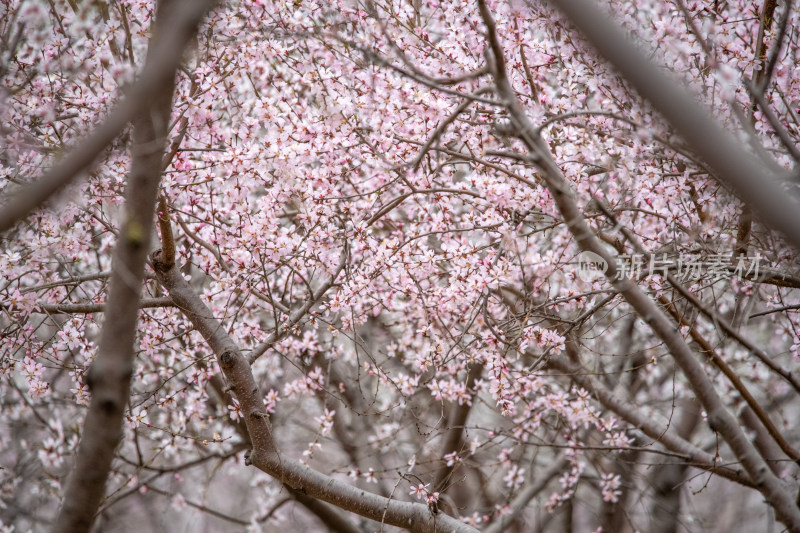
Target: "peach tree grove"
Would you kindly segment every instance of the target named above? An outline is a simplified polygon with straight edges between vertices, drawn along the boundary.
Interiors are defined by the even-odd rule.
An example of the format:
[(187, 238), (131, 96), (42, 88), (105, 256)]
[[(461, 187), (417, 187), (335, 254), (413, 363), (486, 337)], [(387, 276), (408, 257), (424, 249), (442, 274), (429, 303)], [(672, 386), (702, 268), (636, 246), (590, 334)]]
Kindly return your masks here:
[(800, 9), (789, 0), (337, 0), (219, 0), (7, 0), (0, 10), (0, 532), (162, 531), (539, 531), (800, 531), (800, 201)]

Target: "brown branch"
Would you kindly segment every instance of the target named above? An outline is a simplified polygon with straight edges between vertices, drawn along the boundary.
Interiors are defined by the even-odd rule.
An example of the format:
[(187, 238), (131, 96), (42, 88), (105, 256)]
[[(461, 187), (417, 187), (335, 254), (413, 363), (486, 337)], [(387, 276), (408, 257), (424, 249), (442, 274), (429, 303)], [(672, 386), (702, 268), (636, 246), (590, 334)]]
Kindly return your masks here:
[(762, 162), (749, 154), (732, 135), (717, 123), (703, 106), (674, 80), (648, 60), (596, 6), (585, 0), (548, 0), (561, 10), (584, 35), (623, 75), (629, 83), (657, 109), (684, 138), (694, 151), (713, 168), (719, 179), (732, 187), (743, 201), (755, 210), (765, 223), (782, 233), (795, 247), (800, 248), (800, 210), (795, 199), (785, 193), (779, 181), (783, 177), (769, 171)]
[(106, 271), (93, 274), (89, 274), (82, 276), (77, 276), (37, 286), (21, 289), (22, 294), (63, 286), (65, 285), (78, 284), (88, 281), (106, 280), (110, 277), (111, 273), (110, 271)]
[[(197, 503), (184, 499), (185, 504), (217, 518), (240, 525), (246, 526), (250, 525), (250, 522), (224, 513), (211, 508), (206, 505)], [(175, 495), (173, 492), (163, 490), (146, 484), (148, 491), (164, 496), (171, 497)]]
[[(107, 303), (87, 303), (85, 304), (41, 304), (37, 307), (43, 312), (49, 314), (84, 314), (105, 312), (107, 307)], [(138, 309), (168, 307), (172, 307), (173, 303), (171, 299), (167, 297), (159, 298), (141, 299), (138, 303)]]
[(795, 310), (800, 309), (800, 304), (794, 304), (792, 305), (788, 305), (760, 312), (750, 314), (749, 317), (750, 319), (766, 315), (789, 310)]
[(661, 295), (658, 300), (676, 321), (680, 325), (689, 327), (689, 334), (698, 346), (703, 354), (707, 356), (710, 360), (728, 379), (752, 411), (755, 416), (761, 423), (775, 442), (787, 456), (796, 462), (800, 463), (800, 455), (783, 437), (766, 412), (755, 399), (738, 376), (714, 349), (711, 345), (677, 308), (674, 303), (668, 300), (665, 296)]
[(753, 431), (754, 437), (754, 444), (761, 454), (769, 463), (773, 472), (779, 476), (784, 468), (783, 460), (783, 454), (778, 445), (756, 416), (753, 410), (745, 406), (741, 414), (741, 418), (744, 425), (749, 429)]
[(734, 256), (745, 256), (746, 258), (752, 230), (753, 215), (752, 211), (747, 205), (743, 205), (737, 224), (737, 233), (734, 248)]
[(164, 26), (170, 29), (159, 36), (158, 50), (149, 56), (141, 74), (124, 99), (111, 111), (103, 124), (98, 127), (86, 138), (75, 143), (75, 147), (42, 176), (23, 188), (5, 203), (0, 213), (0, 233), (5, 232), (82, 173), (90, 169), (101, 153), (132, 119), (143, 116), (159, 96), (165, 84), (172, 83), (186, 47), (204, 16), (215, 4), (215, 0), (197, 0), (180, 3), (180, 9), (173, 9), (165, 16)]
[[(447, 422), (448, 430), (444, 439), (441, 454), (443, 457), (451, 453), (459, 453), (463, 447), (463, 436), (466, 422), (472, 407), (473, 401), (459, 405), (454, 405), (450, 411)], [(454, 462), (451, 466), (444, 466), (438, 472), (434, 484), (434, 491), (445, 492), (451, 475), (458, 463)], [(471, 393), (471, 398), (475, 397), (472, 393), (476, 380), (480, 379), (484, 368), (484, 364), (474, 364), (469, 370), (467, 377), (466, 390)]]
[(774, 372), (784, 378), (796, 391), (800, 392), (800, 380), (794, 373), (781, 367), (769, 357), (767, 353), (762, 350), (745, 338), (737, 331), (725, 320), (707, 307), (696, 297), (675, 280), (669, 275), (668, 280), (676, 291), (677, 291), (705, 316), (724, 331), (728, 335), (748, 350), (760, 360), (764, 364)]
[[(545, 140), (539, 135), (518, 100), (506, 73), (493, 17), (484, 0), (477, 1), (488, 34), (487, 39), (495, 57), (490, 57), (497, 91), (509, 114), (516, 135), (536, 158), (544, 181), (570, 232), (581, 250), (594, 252), (607, 263), (606, 277), (663, 343), (682, 372), (707, 413), (709, 426), (721, 435), (760, 492), (774, 509), (777, 517), (792, 531), (800, 531), (800, 512), (783, 481), (775, 476), (720, 398), (711, 380), (671, 321), (636, 283), (620, 275), (616, 259), (597, 238), (578, 207), (569, 183), (554, 159)], [(800, 249), (800, 214), (773, 181), (753, 179), (765, 170), (740, 149), (735, 141), (709, 118), (704, 110), (636, 50), (619, 31), (594, 6), (580, 0), (553, 0), (605, 55), (609, 57), (635, 87), (670, 119), (704, 158), (761, 212), (763, 217), (786, 235)]]
[(294, 499), (302, 505), (318, 518), (330, 531), (338, 533), (363, 533), (360, 529), (342, 516), (336, 509), (325, 503), (317, 499), (304, 494), (302, 491), (287, 487)]
[(562, 456), (554, 460), (554, 461), (548, 468), (537, 476), (534, 482), (524, 488), (514, 499), (509, 505), (510, 512), (502, 515), (499, 519), (488, 526), (483, 533), (501, 533), (509, 529), (512, 524), (517, 520), (533, 498), (545, 489), (550, 480), (552, 479), (564, 469), (569, 462)]
[(158, 219), (161, 236), (162, 250), (162, 259), (164, 262), (165, 268), (170, 269), (175, 263), (175, 243), (170, 221), (169, 208), (167, 204), (165, 195), (162, 193), (159, 199), (158, 210)]
[[(764, 41), (764, 34), (765, 30), (772, 25), (774, 11), (778, 3), (774, 0), (765, 0), (760, 19), (756, 47), (755, 55), (760, 64), (761, 68), (757, 70), (755, 77), (756, 91), (767, 85), (762, 83), (764, 76), (764, 70), (766, 59), (766, 47)], [(747, 256), (747, 249), (751, 235), (753, 216), (752, 210), (745, 204), (742, 208), (737, 225), (737, 236), (734, 251), (735, 255)], [(759, 103), (752, 96), (752, 103), (750, 111), (750, 122), (755, 124), (755, 112)]]
[(226, 330), (182, 276), (177, 267), (165, 271), (159, 250), (151, 255), (158, 279), (169, 292), (171, 298), (201, 334), (217, 357), (218, 362), (232, 391), (239, 402), (253, 447), (249, 462), (286, 485), (306, 495), (379, 522), (402, 527), (415, 532), (453, 531), (475, 533), (475, 529), (443, 513), (434, 514), (423, 504), (402, 502), (367, 492), (325, 475), (297, 462), (281, 456), (276, 448), (268, 415), (264, 412), (263, 397), (251, 371), (250, 366), (239, 348), (228, 335)]
[[(92, 396), (84, 424), (75, 467), (64, 492), (65, 496), (53, 531), (57, 533), (73, 533), (90, 531), (102, 497), (116, 449), (122, 437), (122, 423), (133, 371), (134, 343), (144, 270), (153, 224), (153, 213), (156, 202), (161, 174), (161, 163), (166, 143), (175, 75), (175, 64), (171, 71), (162, 66), (157, 70), (159, 74), (149, 89), (148, 108), (134, 123), (131, 171), (127, 183), (125, 213), (113, 259), (107, 310), (96, 359), (90, 367), (87, 380)], [(163, 46), (182, 44), (178, 50), (169, 50), (169, 54), (180, 58), (185, 44), (173, 42), (172, 31), (164, 33), (165, 23), (175, 24), (181, 21), (190, 36), (201, 20), (189, 6), (178, 20), (164, 20), (163, 4), (159, 4), (154, 31), (147, 60), (148, 66), (164, 53)], [(185, 9), (175, 9), (173, 14), (180, 15)]]

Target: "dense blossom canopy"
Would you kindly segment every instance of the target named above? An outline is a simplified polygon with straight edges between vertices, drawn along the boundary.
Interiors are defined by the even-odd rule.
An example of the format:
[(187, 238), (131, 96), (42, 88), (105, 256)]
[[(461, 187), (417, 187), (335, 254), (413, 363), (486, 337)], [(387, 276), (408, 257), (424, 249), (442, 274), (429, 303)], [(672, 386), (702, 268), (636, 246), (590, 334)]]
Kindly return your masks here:
[[(489, 0), (490, 26), (480, 4), (455, 0), (239, 1), (221, 3), (205, 19), (177, 71), (156, 215), (174, 231), (177, 268), (249, 361), (280, 455), (384, 498), (426, 504), (431, 515), (450, 515), (476, 528), (502, 527), (504, 517), (522, 532), (556, 525), (568, 511), (581, 529), (656, 531), (669, 491), (698, 499), (671, 516), (703, 520), (715, 515), (705, 484), (735, 495), (757, 530), (773, 516), (790, 523), (768, 486), (797, 497), (797, 417), (800, 351), (797, 251), (733, 194), (710, 167), (555, 8), (534, 0)], [(129, 127), (106, 146), (90, 169), (0, 237), (0, 531), (47, 530), (65, 496), (92, 391), (88, 370), (98, 352), (115, 246), (126, 214), (124, 189), (136, 152)], [(167, 509), (163, 523), (270, 531), (278, 523), (322, 531), (325, 517), (274, 477), (245, 465), (249, 440), (239, 394), (222, 376), (216, 352), (155, 271), (152, 259), (145, 273), (124, 429), (98, 515), (104, 531), (131, 531), (147, 508)], [(0, 186), (6, 200), (78, 147), (138, 80), (153, 31), (154, 3), (143, 1), (8, 0), (0, 5)], [(800, 103), (798, 11), (769, 1), (602, 0), (601, 5), (653, 62), (684, 84), (766, 170), (778, 174), (797, 167)], [(585, 268), (586, 252), (542, 158), (554, 160), (574, 206), (601, 247), (617, 258), (618, 270), (670, 321), (676, 344), (670, 345), (616, 282)], [(519, 111), (532, 123), (547, 155), (533, 151), (501, 86), (505, 74)], [(760, 486), (748, 466), (747, 446), (755, 446), (777, 484)], [(360, 512), (343, 504), (329, 511), (367, 532), (381, 526), (344, 511)], [(686, 344), (703, 376), (695, 377), (674, 351)], [(716, 408), (733, 415), (731, 428)]]

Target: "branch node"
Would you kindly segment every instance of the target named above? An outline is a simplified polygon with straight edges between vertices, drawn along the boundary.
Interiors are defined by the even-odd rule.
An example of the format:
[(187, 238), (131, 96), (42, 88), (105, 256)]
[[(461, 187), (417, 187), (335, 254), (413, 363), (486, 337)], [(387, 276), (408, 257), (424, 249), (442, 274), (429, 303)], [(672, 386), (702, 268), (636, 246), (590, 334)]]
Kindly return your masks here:
[(150, 253), (150, 258), (153, 267), (156, 272), (167, 273), (174, 265), (174, 261), (172, 265), (170, 265), (165, 257), (163, 250), (159, 248)]
[(230, 350), (227, 350), (221, 354), (219, 358), (219, 362), (220, 366), (224, 369), (230, 369), (233, 365), (235, 361), (235, 356), (234, 352)]

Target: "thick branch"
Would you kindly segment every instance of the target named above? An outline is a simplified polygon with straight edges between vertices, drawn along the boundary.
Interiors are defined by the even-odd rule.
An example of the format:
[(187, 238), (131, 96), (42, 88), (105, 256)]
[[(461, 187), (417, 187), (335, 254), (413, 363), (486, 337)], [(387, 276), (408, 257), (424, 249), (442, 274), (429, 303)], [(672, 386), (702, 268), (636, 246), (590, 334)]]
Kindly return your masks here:
[[(302, 505), (333, 531), (344, 533), (361, 533), (357, 526), (351, 523), (335, 509), (328, 505), (313, 498), (307, 496), (290, 487), (286, 486), (286, 490), (293, 496), (298, 503)], [(220, 406), (227, 406), (233, 403), (232, 397), (219, 374), (214, 374), (209, 381), (209, 387), (214, 394), (216, 403)], [(251, 439), (246, 425), (242, 419), (229, 420), (242, 439), (246, 448), (251, 449)]]
[(290, 488), (288, 488), (294, 498), (320, 520), (330, 531), (338, 533), (363, 533), (360, 529), (342, 516), (338, 511), (327, 504), (315, 498), (308, 496), (301, 491)]
[(722, 181), (731, 186), (744, 201), (755, 210), (763, 221), (780, 232), (796, 247), (800, 248), (800, 210), (796, 201), (782, 190), (778, 176), (771, 173), (762, 162), (749, 154), (735, 138), (715, 121), (700, 103), (662, 70), (648, 60), (594, 4), (585, 0), (548, 0), (564, 13), (597, 49), (604, 56), (623, 74), (628, 82), (657, 109), (686, 140), (689, 146), (711, 166)]
[[(448, 430), (445, 436), (441, 454), (443, 457), (451, 453), (456, 453), (460, 452), (463, 446), (463, 436), (466, 422), (472, 407), (473, 401), (459, 405), (454, 405), (449, 414), (448, 419)], [(458, 462), (453, 462), (452, 466), (445, 466), (440, 469), (437, 475), (434, 485), (436, 491), (445, 491), (450, 477)], [(476, 364), (471, 367), (468, 374), (466, 385), (467, 391), (473, 391), (474, 387), (475, 381), (481, 377), (484, 368), (483, 364)]]
[(253, 444), (253, 449), (249, 460), (255, 466), (290, 487), (306, 495), (379, 522), (402, 527), (415, 532), (453, 531), (476, 533), (473, 528), (443, 513), (433, 514), (425, 505), (398, 501), (367, 492), (325, 475), (299, 463), (280, 456), (275, 446), (268, 415), (264, 412), (263, 399), (247, 361), (225, 329), (182, 276), (176, 265), (166, 272), (160, 259), (160, 250), (152, 256), (158, 279), (169, 292), (175, 303), (201, 334), (214, 352), (230, 387), (238, 400)]
[[(679, 463), (668, 463), (656, 466), (649, 478), (654, 492), (650, 516), (649, 531), (653, 533), (676, 533), (680, 509), (680, 496), (688, 465)], [(696, 402), (684, 401), (674, 425), (680, 438), (690, 439), (702, 419), (699, 407)]]
[(511, 512), (503, 515), (495, 522), (485, 529), (483, 533), (501, 533), (509, 528), (520, 516), (533, 498), (541, 492), (546, 487), (550, 480), (562, 471), (569, 462), (562, 456), (557, 459), (545, 470), (538, 475), (535, 481), (523, 489), (514, 499), (510, 504)]
[[(537, 159), (545, 183), (570, 232), (581, 250), (590, 251), (600, 256), (607, 264), (606, 277), (664, 344), (681, 370), (707, 413), (709, 426), (721, 435), (758, 489), (773, 508), (781, 521), (792, 531), (800, 531), (800, 511), (790, 495), (789, 487), (774, 475), (718, 395), (711, 380), (671, 321), (637, 284), (621, 275), (614, 255), (605, 248), (588, 225), (575, 200), (569, 184), (541, 136), (535, 134), (535, 129), (516, 96), (504, 69), (493, 18), (484, 0), (479, 0), (478, 4), (488, 32), (488, 40), (494, 54), (494, 76), (498, 94), (506, 106), (517, 135)], [(800, 248), (800, 215), (773, 181), (753, 179), (765, 170), (745, 154), (730, 136), (712, 121), (698, 104), (633, 48), (622, 35), (597, 9), (579, 0), (561, 0), (556, 2), (607, 56), (613, 59), (625, 76), (649, 99), (661, 99), (653, 103), (665, 114), (674, 113), (673, 124), (721, 174), (742, 193), (753, 199), (752, 204)], [(728, 162), (739, 159), (738, 167)], [(790, 211), (776, 215), (783, 207)], [(607, 38), (610, 42), (596, 43)], [(700, 136), (692, 128), (702, 131)]]
[[(163, 66), (149, 93), (149, 109), (134, 122), (132, 165), (127, 185), (125, 211), (118, 242), (114, 253), (105, 321), (102, 332), (97, 357), (91, 366), (87, 380), (92, 396), (85, 422), (74, 471), (64, 492), (65, 498), (53, 531), (60, 533), (71, 533), (89, 531), (100, 503), (116, 449), (122, 437), (122, 420), (129, 393), (131, 376), (133, 372), (134, 341), (145, 266), (153, 224), (153, 215), (161, 174), (161, 165), (168, 129), (174, 85), (175, 70), (163, 71)], [(163, 37), (158, 28), (163, 28), (160, 12), (148, 57), (148, 64), (161, 54), (159, 43)], [(193, 29), (200, 20), (193, 18)], [(182, 45), (177, 52), (179, 58), (183, 49)]]
[(197, 0), (179, 3), (181, 8), (170, 10), (163, 25), (170, 30), (159, 36), (157, 47), (148, 57), (147, 62), (140, 76), (123, 101), (112, 110), (103, 124), (94, 130), (87, 138), (75, 143), (75, 147), (48, 171), (7, 201), (0, 212), (0, 233), (4, 232), (45, 202), (49, 198), (94, 164), (100, 154), (131, 120), (144, 115), (161, 93), (166, 83), (172, 83), (186, 47), (204, 16), (215, 4), (215, 0)]

